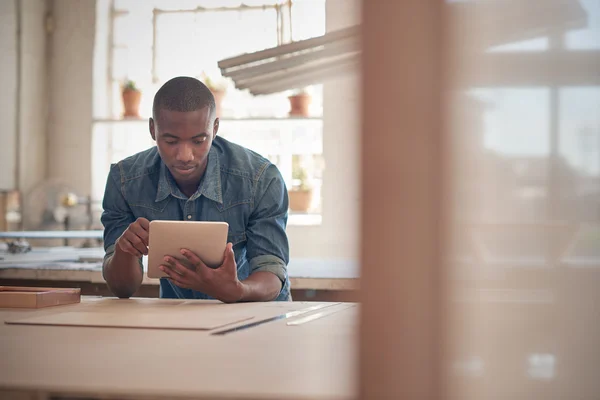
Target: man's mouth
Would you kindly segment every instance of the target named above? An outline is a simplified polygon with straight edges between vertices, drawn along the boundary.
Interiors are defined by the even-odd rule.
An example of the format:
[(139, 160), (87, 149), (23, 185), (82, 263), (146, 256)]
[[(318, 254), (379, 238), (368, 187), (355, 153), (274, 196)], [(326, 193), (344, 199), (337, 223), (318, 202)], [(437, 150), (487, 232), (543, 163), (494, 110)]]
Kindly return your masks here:
[(177, 172), (181, 174), (189, 174), (196, 168), (193, 166), (176, 166), (174, 167)]

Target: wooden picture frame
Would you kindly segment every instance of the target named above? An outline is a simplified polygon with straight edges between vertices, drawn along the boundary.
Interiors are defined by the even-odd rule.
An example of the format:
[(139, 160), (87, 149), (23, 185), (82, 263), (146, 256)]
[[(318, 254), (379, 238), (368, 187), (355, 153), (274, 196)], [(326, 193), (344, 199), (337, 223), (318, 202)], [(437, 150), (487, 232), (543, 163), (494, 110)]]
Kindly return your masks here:
[(33, 287), (5, 286), (0, 286), (0, 308), (41, 308), (60, 305), (79, 303), (81, 300), (81, 288), (55, 288)]

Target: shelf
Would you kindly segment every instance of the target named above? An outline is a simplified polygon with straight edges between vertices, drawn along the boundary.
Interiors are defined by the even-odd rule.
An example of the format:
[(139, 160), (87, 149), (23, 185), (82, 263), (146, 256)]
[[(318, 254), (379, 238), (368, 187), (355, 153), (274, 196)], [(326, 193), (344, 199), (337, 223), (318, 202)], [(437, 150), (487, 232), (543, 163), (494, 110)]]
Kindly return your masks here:
[[(322, 120), (322, 116), (311, 116), (307, 117), (295, 116), (288, 117), (219, 117), (220, 121), (271, 121), (314, 120)], [(121, 118), (123, 119), (115, 118), (95, 118), (92, 123), (138, 123), (142, 122), (147, 123), (149, 118)]]

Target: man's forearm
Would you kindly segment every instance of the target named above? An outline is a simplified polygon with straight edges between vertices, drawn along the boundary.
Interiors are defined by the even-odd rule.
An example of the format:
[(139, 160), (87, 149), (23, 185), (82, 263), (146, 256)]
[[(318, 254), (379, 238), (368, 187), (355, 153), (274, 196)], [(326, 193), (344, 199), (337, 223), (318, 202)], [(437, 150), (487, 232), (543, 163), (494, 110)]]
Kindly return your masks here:
[(243, 288), (243, 293), (240, 301), (244, 302), (259, 301), (270, 301), (275, 299), (281, 290), (282, 284), (281, 280), (273, 273), (265, 271), (256, 271), (243, 281), (242, 280)]
[(104, 269), (104, 276), (109, 288), (114, 295), (121, 298), (129, 298), (136, 292), (141, 285), (143, 278), (143, 272), (138, 259), (134, 256), (130, 254), (122, 252), (116, 248), (115, 251), (105, 262)]

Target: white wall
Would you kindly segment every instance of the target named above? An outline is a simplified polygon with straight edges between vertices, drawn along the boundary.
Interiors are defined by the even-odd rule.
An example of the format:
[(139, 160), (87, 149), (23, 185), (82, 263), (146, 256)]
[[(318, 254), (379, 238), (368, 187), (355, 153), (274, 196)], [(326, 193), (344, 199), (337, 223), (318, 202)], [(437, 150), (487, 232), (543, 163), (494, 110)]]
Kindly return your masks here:
[(17, 97), (17, 65), (18, 61), (17, 54), (18, 49), (17, 36), (17, 13), (15, 1), (0, 1), (0, 53), (2, 57), (0, 64), (0, 121), (2, 121), (2, 129), (0, 129), (0, 190), (14, 190), (16, 186), (16, 144), (17, 138), (16, 129), (16, 117), (17, 109), (15, 101)]
[(12, 190), (18, 189), (26, 193), (36, 184), (44, 179), (46, 170), (46, 146), (47, 90), (46, 35), (45, 26), (46, 0), (23, 0), (18, 3), (14, 1), (0, 1), (0, 52), (2, 59), (0, 66), (0, 118), (3, 126), (0, 132), (0, 189)]
[(19, 188), (23, 193), (27, 193), (46, 178), (47, 166), (46, 147), (47, 149), (46, 133), (48, 106), (46, 47), (46, 34), (45, 21), (47, 1), (43, 0), (21, 0), (21, 27), (22, 31), (20, 47), (21, 59), (21, 67), (19, 141), (20, 146), (19, 155)]
[[(324, 84), (323, 148), (325, 163), (323, 194), (322, 226), (288, 226), (291, 249), (291, 257), (323, 258), (357, 260), (359, 245), (360, 166), (359, 153), (360, 132), (359, 73), (353, 75), (343, 76)], [(328, 0), (326, 4), (327, 32), (355, 25), (360, 23), (360, 0)]]
[(96, 1), (90, 0), (55, 0), (53, 10), (55, 29), (50, 40), (49, 55), (50, 79), (48, 141), (48, 154), (49, 178), (65, 182), (80, 195), (88, 195), (91, 190), (91, 136), (93, 96), (93, 60)]

